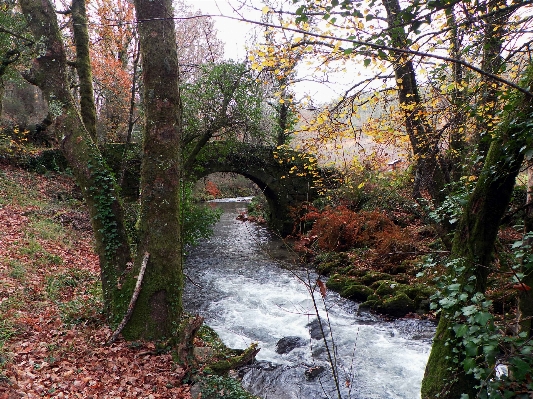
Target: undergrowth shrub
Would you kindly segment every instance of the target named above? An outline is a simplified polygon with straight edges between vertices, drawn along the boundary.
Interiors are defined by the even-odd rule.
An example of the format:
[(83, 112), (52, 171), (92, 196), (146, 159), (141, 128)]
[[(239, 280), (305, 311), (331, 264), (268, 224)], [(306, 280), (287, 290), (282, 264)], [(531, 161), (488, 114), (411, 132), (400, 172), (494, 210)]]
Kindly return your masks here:
[(378, 252), (405, 251), (413, 248), (411, 234), (394, 223), (385, 213), (377, 211), (367, 211), (355, 212), (344, 206), (328, 207), (322, 211), (312, 209), (302, 218), (304, 222), (314, 222), (308, 235), (316, 240), (316, 244), (321, 251), (344, 251), (355, 248), (364, 248), (372, 246)]

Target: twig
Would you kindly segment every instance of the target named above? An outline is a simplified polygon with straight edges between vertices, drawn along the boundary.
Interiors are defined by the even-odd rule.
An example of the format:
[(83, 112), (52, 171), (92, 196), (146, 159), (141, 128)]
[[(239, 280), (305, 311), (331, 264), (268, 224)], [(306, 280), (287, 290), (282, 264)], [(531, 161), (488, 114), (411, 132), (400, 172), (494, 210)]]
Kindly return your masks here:
[(137, 280), (135, 288), (126, 313), (122, 321), (119, 325), (115, 331), (105, 344), (109, 345), (112, 344), (116, 339), (123, 329), (131, 317), (135, 304), (140, 292), (142, 282), (148, 261), (150, 254), (147, 252), (145, 252)]

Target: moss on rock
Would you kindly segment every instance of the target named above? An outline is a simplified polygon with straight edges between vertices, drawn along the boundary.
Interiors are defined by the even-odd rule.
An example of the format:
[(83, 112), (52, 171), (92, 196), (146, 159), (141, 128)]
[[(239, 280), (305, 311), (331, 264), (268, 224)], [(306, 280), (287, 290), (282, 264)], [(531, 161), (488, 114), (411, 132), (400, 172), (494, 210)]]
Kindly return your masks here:
[(374, 293), (374, 290), (364, 285), (358, 284), (354, 284), (348, 286), (341, 291), (340, 296), (350, 299), (362, 301), (366, 301), (368, 297)]
[(326, 284), (326, 286), (330, 289), (335, 291), (340, 292), (353, 282), (353, 280), (341, 275), (337, 274), (336, 274), (329, 278)]
[(414, 312), (416, 308), (415, 302), (411, 299), (403, 292), (400, 292), (390, 298), (385, 299), (381, 304), (378, 310), (389, 315), (396, 317), (402, 317), (409, 313)]
[(375, 282), (381, 280), (392, 280), (393, 278), (390, 274), (386, 273), (371, 271), (365, 273), (365, 275), (360, 278), (361, 283), (365, 285), (369, 286)]

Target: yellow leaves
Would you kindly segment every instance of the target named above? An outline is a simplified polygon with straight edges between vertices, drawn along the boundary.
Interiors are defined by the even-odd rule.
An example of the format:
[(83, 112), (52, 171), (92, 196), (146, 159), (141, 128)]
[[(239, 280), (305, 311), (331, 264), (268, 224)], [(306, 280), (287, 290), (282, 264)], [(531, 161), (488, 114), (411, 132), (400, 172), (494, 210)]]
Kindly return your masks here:
[(265, 6), (264, 8), (263, 6), (262, 13), (263, 15), (267, 14), (270, 10), (271, 9), (267, 6)]
[(365, 182), (361, 182), (357, 187), (359, 189), (363, 188), (365, 184)]

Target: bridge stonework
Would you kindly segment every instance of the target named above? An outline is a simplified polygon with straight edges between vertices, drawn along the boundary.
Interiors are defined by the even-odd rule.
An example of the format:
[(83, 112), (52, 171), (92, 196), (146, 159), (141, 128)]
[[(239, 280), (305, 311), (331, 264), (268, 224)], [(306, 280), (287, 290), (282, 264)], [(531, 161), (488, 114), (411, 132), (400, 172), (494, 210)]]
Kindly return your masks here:
[(198, 180), (212, 173), (219, 172), (229, 172), (239, 174), (253, 181), (263, 192), (269, 205), (268, 216), (269, 227), (284, 237), (292, 232), (293, 222), (291, 216), (291, 209), (297, 207), (304, 202), (314, 200), (318, 195), (318, 171), (314, 168), (315, 162), (313, 158), (308, 155), (293, 150), (238, 143), (227, 144), (214, 142), (207, 145), (200, 153), (192, 170), (187, 178)]

